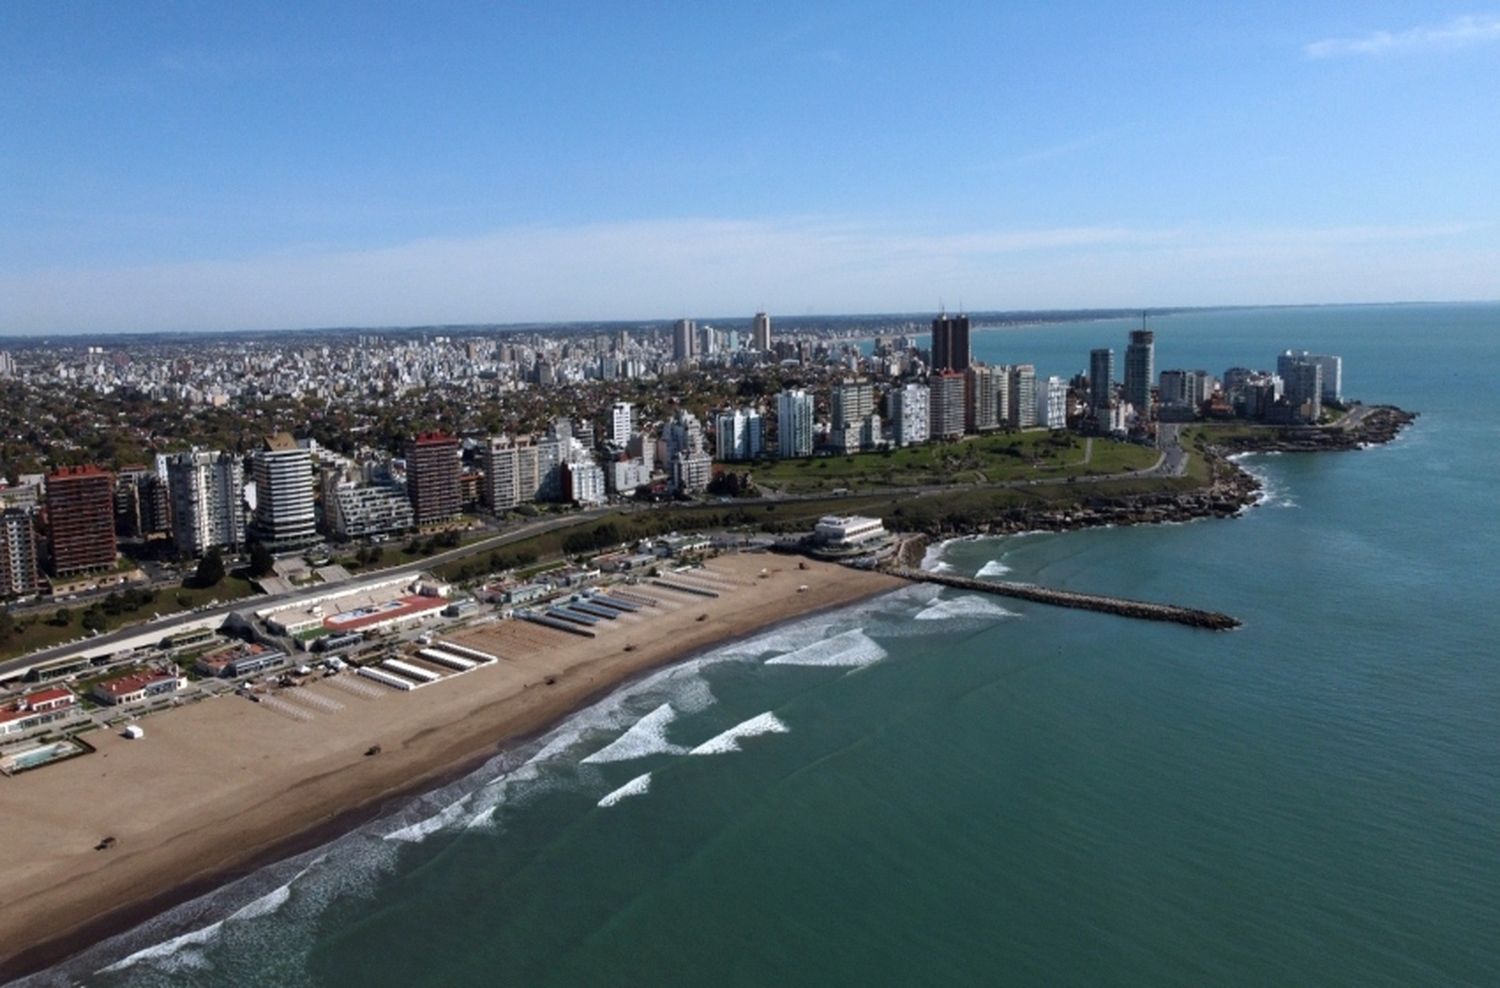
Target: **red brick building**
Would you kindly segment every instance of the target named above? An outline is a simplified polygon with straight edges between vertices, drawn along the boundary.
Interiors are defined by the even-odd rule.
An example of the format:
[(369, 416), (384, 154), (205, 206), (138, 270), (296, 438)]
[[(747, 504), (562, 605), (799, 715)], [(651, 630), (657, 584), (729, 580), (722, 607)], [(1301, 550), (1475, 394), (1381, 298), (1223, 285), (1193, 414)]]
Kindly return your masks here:
[(459, 439), (438, 432), (417, 435), (406, 447), (406, 469), (408, 494), (413, 507), (414, 524), (420, 527), (457, 519), (461, 512), (460, 470)]
[(46, 478), (46, 518), (51, 556), (51, 573), (57, 577), (65, 577), (93, 570), (106, 569), (115, 565), (117, 549), (114, 515), (114, 475), (98, 466), (61, 467)]

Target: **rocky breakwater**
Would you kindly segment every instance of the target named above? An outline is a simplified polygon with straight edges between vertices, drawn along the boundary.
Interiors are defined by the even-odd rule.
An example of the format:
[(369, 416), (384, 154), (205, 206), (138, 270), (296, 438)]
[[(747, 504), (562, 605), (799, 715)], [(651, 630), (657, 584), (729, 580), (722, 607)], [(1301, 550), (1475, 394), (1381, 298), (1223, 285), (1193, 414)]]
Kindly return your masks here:
[(1414, 422), (1419, 415), (1388, 404), (1370, 407), (1355, 406), (1341, 420), (1322, 426), (1268, 428), (1254, 433), (1227, 436), (1218, 444), (1231, 453), (1263, 452), (1310, 452), (1351, 450), (1391, 442), (1405, 428)]
[(1008, 581), (984, 580), (897, 566), (890, 570), (894, 575), (913, 581), (931, 583), (958, 589), (988, 593), (1056, 606), (1087, 610), (1145, 620), (1170, 622), (1208, 630), (1230, 630), (1241, 626), (1239, 620), (1227, 614), (1170, 604), (1058, 589)]

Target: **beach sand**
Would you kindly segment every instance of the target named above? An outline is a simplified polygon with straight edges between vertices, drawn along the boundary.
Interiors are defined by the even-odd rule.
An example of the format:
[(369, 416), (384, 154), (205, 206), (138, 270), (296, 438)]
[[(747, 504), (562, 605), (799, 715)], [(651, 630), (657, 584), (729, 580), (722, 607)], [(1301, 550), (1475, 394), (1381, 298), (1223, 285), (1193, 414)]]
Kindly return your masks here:
[[(720, 556), (694, 584), (721, 592), (716, 599), (642, 585), (631, 590), (662, 600), (648, 615), (605, 623), (594, 640), (515, 621), (481, 623), (448, 639), (500, 654), (503, 661), (409, 693), (380, 687), (358, 691), (329, 680), (284, 692), (300, 717), (232, 695), (192, 704), (144, 719), (145, 738), (134, 742), (98, 730), (87, 736), (98, 752), (0, 781), (0, 980), (39, 968), (262, 864), (304, 849), (381, 812), (392, 801), (431, 787), (525, 737), (535, 734), (633, 676), (790, 618), (847, 604), (902, 585), (892, 577), (809, 561), (804, 571), (795, 557), (753, 554)], [(108, 834), (118, 840), (107, 852), (93, 849)], [(323, 700), (297, 699), (306, 690)]]

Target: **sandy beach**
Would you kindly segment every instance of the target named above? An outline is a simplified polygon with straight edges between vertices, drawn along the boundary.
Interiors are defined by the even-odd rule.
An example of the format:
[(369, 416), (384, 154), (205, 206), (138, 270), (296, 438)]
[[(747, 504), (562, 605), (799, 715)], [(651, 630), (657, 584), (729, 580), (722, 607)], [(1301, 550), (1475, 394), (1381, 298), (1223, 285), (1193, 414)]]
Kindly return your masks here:
[[(368, 684), (361, 691), (329, 679), (290, 692), (311, 694), (295, 704), (300, 716), (231, 695), (190, 705), (142, 721), (147, 736), (134, 742), (101, 731), (88, 735), (96, 753), (0, 781), (0, 981), (43, 966), (243, 872), (317, 843), (376, 814), (399, 798), (422, 791), (557, 721), (633, 676), (788, 619), (857, 601), (901, 585), (892, 577), (809, 561), (804, 571), (796, 558), (754, 554), (712, 559), (699, 585), (716, 588), (719, 597), (697, 596), (642, 584), (631, 591), (660, 599), (660, 605), (606, 627), (592, 639), (513, 621), (481, 623), (449, 639), (500, 654), (501, 662), (407, 693)], [(93, 850), (105, 835), (117, 838), (111, 850)]]

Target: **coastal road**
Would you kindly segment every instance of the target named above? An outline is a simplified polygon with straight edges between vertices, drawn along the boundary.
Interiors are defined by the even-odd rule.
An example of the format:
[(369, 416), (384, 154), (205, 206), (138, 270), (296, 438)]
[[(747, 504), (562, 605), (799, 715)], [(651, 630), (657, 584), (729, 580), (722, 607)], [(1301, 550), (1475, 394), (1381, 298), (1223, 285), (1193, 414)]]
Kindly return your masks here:
[[(144, 629), (158, 631), (164, 637), (177, 627), (209, 617), (225, 616), (237, 611), (252, 609), (258, 610), (314, 595), (316, 590), (300, 589), (292, 592), (242, 598), (232, 602), (169, 615), (123, 627), (97, 636), (59, 645), (21, 657), (0, 661), (0, 680), (43, 662), (66, 657), (84, 648), (92, 649), (126, 641), (140, 635)], [(507, 532), (404, 564), (377, 571), (336, 585), (340, 589), (356, 589), (403, 576), (415, 576), (434, 567), (486, 552), (554, 529), (567, 527), (602, 516), (615, 509), (611, 507), (602, 507), (526, 523)]]
[[(243, 598), (231, 602), (168, 615), (119, 628), (92, 638), (61, 644), (17, 658), (0, 661), (0, 679), (11, 677), (37, 664), (69, 656), (83, 649), (97, 649), (136, 638), (146, 628), (165, 636), (174, 629), (196, 621), (249, 609), (260, 610), (315, 595), (318, 590), (300, 589), (292, 592)], [(571, 527), (619, 511), (651, 511), (664, 506), (607, 505), (525, 523), (508, 531), (407, 563), (369, 573), (337, 585), (341, 588), (356, 589), (402, 576), (415, 576), (432, 568), (481, 554), (556, 529)], [(1163, 454), (1151, 468), (1114, 474), (1017, 480), (988, 484), (939, 484), (896, 487), (853, 493), (849, 496), (927, 496), (982, 486), (1013, 489), (1064, 484), (1095, 484), (1118, 480), (1182, 475), (1186, 468), (1188, 454), (1178, 443), (1179, 424), (1163, 425)], [(829, 492), (735, 499), (728, 503), (736, 507), (831, 500)]]

